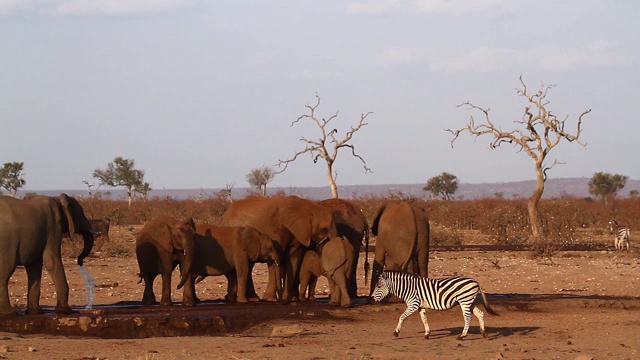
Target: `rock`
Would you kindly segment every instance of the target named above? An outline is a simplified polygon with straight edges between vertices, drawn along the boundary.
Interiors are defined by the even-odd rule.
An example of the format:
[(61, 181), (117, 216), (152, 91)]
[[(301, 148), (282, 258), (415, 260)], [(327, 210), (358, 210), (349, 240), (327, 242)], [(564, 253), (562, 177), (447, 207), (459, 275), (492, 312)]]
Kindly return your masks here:
[(304, 332), (304, 330), (301, 325), (297, 324), (296, 325), (278, 326), (274, 327), (270, 336), (289, 336), (298, 334)]
[(35, 348), (30, 346), (28, 349), (29, 352), (35, 352), (38, 350)]
[(575, 360), (594, 360), (594, 357), (590, 355), (581, 354), (583, 355), (578, 355), (578, 356), (573, 359)]
[(0, 353), (6, 353), (10, 352), (8, 345), (0, 345)]

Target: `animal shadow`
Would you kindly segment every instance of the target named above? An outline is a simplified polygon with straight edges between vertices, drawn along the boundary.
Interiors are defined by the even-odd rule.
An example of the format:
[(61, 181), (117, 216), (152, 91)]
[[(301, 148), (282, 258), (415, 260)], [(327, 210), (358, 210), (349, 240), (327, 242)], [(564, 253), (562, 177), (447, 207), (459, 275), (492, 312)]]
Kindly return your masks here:
[[(539, 327), (524, 326), (522, 327), (486, 327), (487, 339), (492, 340), (494, 339), (516, 335), (526, 335), (541, 328)], [(432, 329), (429, 336), (429, 340), (440, 339), (459, 336), (462, 332), (462, 327), (450, 327), (452, 328)], [(480, 329), (471, 327), (464, 341), (484, 340), (479, 330)], [(420, 332), (420, 335), (412, 336), (412, 335), (404, 337), (406, 338), (423, 337), (424, 332)], [(399, 339), (403, 338), (402, 335)]]

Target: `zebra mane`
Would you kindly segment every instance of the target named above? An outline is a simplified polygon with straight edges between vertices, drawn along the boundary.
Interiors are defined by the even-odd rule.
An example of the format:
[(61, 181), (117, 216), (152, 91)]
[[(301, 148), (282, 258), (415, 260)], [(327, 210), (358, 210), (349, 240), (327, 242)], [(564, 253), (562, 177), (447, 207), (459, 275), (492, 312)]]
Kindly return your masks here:
[(384, 269), (383, 274), (388, 275), (386, 274), (391, 275), (411, 277), (411, 278), (418, 279), (422, 278), (423, 277), (418, 274), (412, 273), (410, 273), (394, 270), (385, 270)]

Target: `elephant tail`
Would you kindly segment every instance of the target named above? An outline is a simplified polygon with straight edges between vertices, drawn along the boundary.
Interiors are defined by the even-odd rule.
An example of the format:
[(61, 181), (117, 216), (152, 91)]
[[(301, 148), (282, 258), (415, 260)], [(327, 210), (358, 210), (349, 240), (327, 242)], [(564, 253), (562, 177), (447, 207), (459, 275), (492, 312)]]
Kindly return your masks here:
[(335, 271), (336, 270), (345, 264), (347, 261), (346, 256), (345, 259), (342, 261), (336, 266), (323, 272), (322, 275), (326, 277), (331, 277)]
[(370, 265), (368, 261), (369, 243), (370, 236), (369, 233), (369, 229), (365, 229), (364, 235), (365, 245), (365, 259), (364, 264), (365, 284), (369, 283), (368, 277), (370, 269)]

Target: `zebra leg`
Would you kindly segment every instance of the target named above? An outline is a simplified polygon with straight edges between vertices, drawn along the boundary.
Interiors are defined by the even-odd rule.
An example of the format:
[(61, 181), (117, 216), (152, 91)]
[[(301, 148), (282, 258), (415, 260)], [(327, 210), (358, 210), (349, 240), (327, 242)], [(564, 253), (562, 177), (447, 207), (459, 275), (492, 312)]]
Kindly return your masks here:
[(425, 333), (424, 338), (427, 339), (429, 338), (430, 331), (429, 326), (427, 321), (426, 310), (425, 308), (421, 308), (419, 313), (425, 328)]
[(475, 315), (479, 322), (480, 326), (480, 332), (485, 338), (489, 335), (485, 332), (484, 315), (484, 312), (477, 307), (473, 306), (473, 314)]
[(462, 333), (457, 338), (457, 340), (463, 340), (466, 336), (467, 335), (471, 320), (471, 306), (468, 304), (460, 304), (461, 309), (463, 314), (464, 322), (464, 327)]
[(419, 308), (419, 304), (417, 303), (411, 303), (407, 308), (404, 313), (400, 316), (397, 326), (394, 333), (394, 337), (398, 337), (401, 329), (402, 324), (405, 319), (412, 314)]

